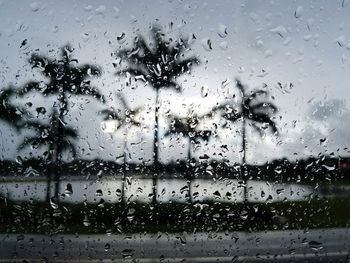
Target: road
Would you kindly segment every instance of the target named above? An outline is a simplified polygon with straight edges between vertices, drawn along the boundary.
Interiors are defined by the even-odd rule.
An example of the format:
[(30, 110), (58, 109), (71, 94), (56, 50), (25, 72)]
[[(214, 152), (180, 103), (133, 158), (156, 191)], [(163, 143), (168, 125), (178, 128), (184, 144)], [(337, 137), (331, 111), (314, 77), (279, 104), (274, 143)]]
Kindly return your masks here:
[(57, 235), (53, 236), (4, 234), (0, 234), (0, 262), (102, 262), (141, 262), (276, 262), (350, 262), (350, 229), (318, 229), (306, 231), (299, 230), (273, 231), (250, 233), (241, 232), (223, 233), (167, 234), (159, 234), (153, 235), (149, 234), (89, 235)]

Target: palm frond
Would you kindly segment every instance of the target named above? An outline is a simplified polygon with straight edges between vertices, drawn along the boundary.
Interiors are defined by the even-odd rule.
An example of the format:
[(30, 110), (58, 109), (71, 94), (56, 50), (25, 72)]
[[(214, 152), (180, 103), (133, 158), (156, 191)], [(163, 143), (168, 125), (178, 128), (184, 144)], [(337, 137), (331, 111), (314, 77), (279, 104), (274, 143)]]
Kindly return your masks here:
[(253, 114), (250, 114), (252, 115), (248, 118), (251, 120), (260, 123), (269, 125), (268, 126), (268, 128), (270, 128), (274, 134), (278, 135), (278, 131), (276, 123), (266, 114), (262, 113), (257, 113)]
[(82, 84), (74, 93), (76, 95), (86, 95), (94, 98), (101, 101), (103, 103), (105, 103), (105, 99), (103, 95), (100, 93), (98, 89), (89, 85)]
[(45, 56), (44, 56), (37, 54), (32, 54), (29, 60), (28, 61), (32, 66), (32, 68), (38, 68), (43, 70), (41, 71), (46, 77), (50, 78), (54, 78), (56, 77), (60, 67), (57, 62)]
[(262, 96), (266, 96), (268, 93), (267, 91), (263, 90), (255, 90), (246, 98), (245, 103), (247, 105), (251, 105), (251, 103), (255, 103), (254, 102), (257, 98), (258, 97), (264, 95)]
[(264, 135), (264, 131), (261, 126), (258, 125), (254, 122), (252, 122), (251, 125), (254, 129), (259, 135), (261, 137), (265, 136)]
[(60, 145), (60, 150), (61, 150), (60, 154), (64, 153), (62, 152), (67, 152), (67, 151), (71, 153), (73, 158), (75, 158), (77, 154), (77, 153), (76, 149), (74, 145), (71, 141), (66, 138), (66, 139), (61, 142)]
[(193, 56), (194, 57), (191, 57), (174, 64), (172, 71), (173, 71), (172, 73), (176, 75), (180, 75), (187, 72), (191, 69), (192, 65), (195, 64), (199, 65), (200, 62), (198, 58)]
[(160, 27), (155, 24), (150, 31), (152, 40), (151, 45), (148, 45), (142, 35), (135, 39), (134, 46), (130, 49), (124, 49), (116, 53), (127, 64), (127, 68), (116, 71), (118, 75), (128, 72), (134, 76), (141, 76), (153, 86), (157, 90), (161, 88), (170, 88), (181, 92), (181, 88), (177, 83), (176, 78), (182, 74), (188, 72), (195, 63), (199, 64), (199, 58), (193, 57), (183, 59), (183, 53), (184, 49), (182, 43), (178, 42), (174, 44), (170, 41), (166, 41)]
[(208, 142), (212, 135), (212, 132), (209, 130), (198, 130), (200, 131), (195, 131), (190, 137), (192, 141), (198, 142), (199, 140), (200, 139), (206, 142)]
[(11, 102), (12, 97), (17, 96), (18, 92), (14, 86), (10, 85), (8, 87), (1, 90), (0, 93), (0, 119), (13, 126), (18, 131), (20, 130), (24, 121), (23, 115), (31, 115), (22, 108), (15, 105)]
[(75, 60), (71, 59), (71, 54), (74, 50), (69, 43), (65, 45), (60, 48), (61, 57), (62, 61), (64, 64), (68, 64), (72, 61), (78, 62)]
[(261, 102), (251, 106), (251, 110), (253, 113), (266, 112), (264, 113), (270, 112), (268, 113), (275, 114), (278, 110), (278, 108), (274, 105), (272, 103), (266, 102)]
[(36, 91), (41, 92), (43, 91), (43, 87), (40, 84), (40, 82), (34, 81), (30, 81), (23, 85), (23, 88), (19, 91), (19, 95), (23, 96), (23, 95), (32, 91)]
[(128, 67), (128, 68), (116, 71), (115, 75), (121, 75), (127, 73), (128, 73), (134, 76), (142, 76), (147, 80), (148, 78), (147, 73), (146, 73), (141, 69), (140, 68)]
[(121, 114), (120, 112), (115, 110), (112, 108), (108, 109), (105, 109), (99, 112), (103, 115), (103, 120), (108, 121), (106, 120), (111, 120), (122, 121), (123, 117), (122, 119)]
[(101, 76), (102, 71), (101, 70), (99, 67), (92, 65), (88, 64), (84, 64), (84, 65), (77, 67), (78, 72), (79, 72), (83, 79), (87, 77), (97, 77)]
[(51, 141), (43, 138), (41, 137), (26, 137), (18, 147), (19, 152), (20, 151), (30, 146), (33, 147), (38, 148), (43, 146), (48, 145), (52, 142)]
[(78, 134), (77, 131), (72, 128), (64, 126), (60, 128), (61, 131), (63, 136), (65, 137), (69, 137), (73, 139), (74, 139), (78, 138)]
[(237, 78), (235, 79), (236, 85), (236, 86), (244, 95), (244, 87), (240, 80)]

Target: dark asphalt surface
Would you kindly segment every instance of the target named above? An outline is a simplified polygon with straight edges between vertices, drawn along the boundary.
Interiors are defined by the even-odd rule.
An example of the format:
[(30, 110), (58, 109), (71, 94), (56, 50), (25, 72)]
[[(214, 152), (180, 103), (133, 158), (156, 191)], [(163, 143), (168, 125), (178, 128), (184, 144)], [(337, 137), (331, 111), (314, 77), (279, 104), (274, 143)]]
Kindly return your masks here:
[(350, 229), (319, 229), (306, 231), (301, 230), (271, 231), (251, 233), (239, 232), (219, 233), (173, 234), (160, 234), (152, 235), (148, 234), (92, 235), (57, 235), (53, 236), (5, 234), (0, 234), (0, 262), (350, 262)]

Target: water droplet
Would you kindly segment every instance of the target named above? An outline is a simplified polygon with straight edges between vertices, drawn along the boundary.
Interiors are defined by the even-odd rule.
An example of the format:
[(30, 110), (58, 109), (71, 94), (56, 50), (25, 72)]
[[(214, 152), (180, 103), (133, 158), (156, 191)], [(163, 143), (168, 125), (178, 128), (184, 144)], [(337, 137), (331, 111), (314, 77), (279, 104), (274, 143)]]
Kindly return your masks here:
[(91, 225), (91, 223), (87, 215), (85, 215), (83, 221), (83, 225), (87, 227)]
[(274, 171), (276, 174), (281, 174), (282, 172), (282, 167), (279, 166), (275, 168)]
[(286, 28), (284, 26), (280, 25), (281, 26), (278, 26), (270, 30), (270, 32), (278, 34), (280, 37), (284, 38), (286, 36), (287, 32)]
[(133, 221), (135, 216), (135, 211), (137, 211), (133, 208), (129, 208), (127, 212), (127, 218), (129, 222), (132, 222)]
[(296, 18), (300, 18), (302, 15), (303, 11), (303, 7), (302, 6), (298, 6), (295, 11), (294, 16)]
[(88, 5), (84, 7), (85, 12), (86, 11), (89, 12), (93, 9), (92, 5)]
[(28, 167), (24, 172), (24, 177), (32, 177), (39, 176), (40, 174), (39, 172), (31, 167)]
[(118, 43), (123, 44), (126, 40), (126, 35), (124, 32), (122, 33), (118, 36), (117, 35), (117, 39)]
[(21, 156), (17, 156), (15, 161), (17, 161), (15, 162), (21, 165), (23, 164), (23, 158), (22, 160)]
[(283, 194), (285, 191), (285, 189), (283, 188), (279, 188), (281, 189), (276, 189), (277, 196), (278, 195)]
[(329, 165), (323, 164), (322, 167), (329, 171), (334, 171), (336, 169), (336, 165)]
[(221, 198), (221, 195), (219, 191), (215, 191), (213, 194), (214, 198), (217, 199)]
[(134, 254), (134, 250), (132, 249), (125, 249), (122, 251), (122, 255), (124, 259), (130, 259), (132, 258)]
[(83, 41), (87, 42), (90, 38), (89, 33), (81, 33), (81, 35), (80, 35)]
[(183, 193), (187, 193), (189, 189), (189, 188), (187, 185), (185, 186), (180, 189), (180, 193), (183, 194)]
[(97, 189), (99, 190), (96, 190), (95, 195), (96, 196), (103, 196), (103, 193), (101, 189)]
[(66, 196), (71, 196), (73, 193), (72, 184), (68, 183), (66, 186), (64, 193)]
[(347, 40), (345, 36), (343, 35), (339, 36), (339, 37), (335, 39), (335, 42), (341, 47), (343, 47), (347, 45)]
[(30, 7), (33, 12), (37, 12), (40, 8), (40, 5), (36, 2), (32, 2), (30, 5)]
[(208, 96), (208, 86), (207, 85), (203, 85), (201, 88), (201, 96), (204, 98)]
[(227, 50), (228, 48), (228, 42), (226, 41), (222, 41), (219, 45), (219, 47), (223, 50)]
[(249, 214), (248, 215), (248, 211), (244, 210), (242, 210), (240, 214), (240, 218), (243, 220), (246, 220), (247, 219)]
[(226, 37), (228, 33), (227, 32), (227, 27), (225, 25), (221, 24), (218, 26), (217, 34), (218, 32), (218, 34), (221, 38), (225, 38)]
[(100, 5), (95, 11), (96, 14), (100, 15), (104, 15), (105, 10), (106, 12), (106, 7), (104, 5)]
[(179, 239), (182, 245), (185, 245), (187, 243), (186, 238), (185, 236), (178, 236), (177, 238)]
[(17, 242), (23, 241), (24, 239), (24, 235), (18, 235), (17, 238)]
[(328, 138), (323, 138), (321, 139), (320, 140), (320, 145), (322, 145), (326, 143), (327, 139)]
[(118, 7), (113, 7), (114, 13), (114, 17), (116, 18), (120, 17), (119, 16), (120, 11)]
[(110, 248), (111, 247), (109, 243), (106, 243), (104, 247), (104, 250), (107, 252)]
[(60, 28), (56, 25), (57, 26), (53, 26), (52, 31), (53, 33), (57, 33), (59, 29)]
[(53, 197), (51, 198), (50, 199), (50, 204), (53, 209), (58, 209), (58, 204), (54, 197)]
[(308, 244), (311, 249), (317, 251), (323, 249), (322, 243), (315, 241), (310, 241)]
[(98, 204), (98, 207), (103, 208), (105, 203), (104, 199), (102, 198), (101, 198)]
[(21, 43), (20, 48), (25, 47), (23, 46), (27, 45), (28, 40), (26, 39), (24, 39)]
[(202, 47), (207, 51), (211, 51), (212, 49), (212, 43), (210, 39), (206, 38), (207, 39), (203, 39), (201, 42)]

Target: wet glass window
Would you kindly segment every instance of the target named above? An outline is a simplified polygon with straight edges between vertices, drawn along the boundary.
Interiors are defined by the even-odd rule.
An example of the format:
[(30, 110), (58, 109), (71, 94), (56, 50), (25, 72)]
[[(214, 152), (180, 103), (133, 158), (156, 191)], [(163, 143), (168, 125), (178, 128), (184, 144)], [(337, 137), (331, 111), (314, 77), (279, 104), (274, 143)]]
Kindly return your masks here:
[(19, 1), (1, 0), (0, 8), (0, 261), (9, 262), (95, 261), (156, 262), (348, 262), (350, 247), (350, 109), (350, 0), (321, 1), (308, 0), (282, 1), (243, 0), (201, 1), (197, 0), (113, 1), (78, 0), (74, 1)]

